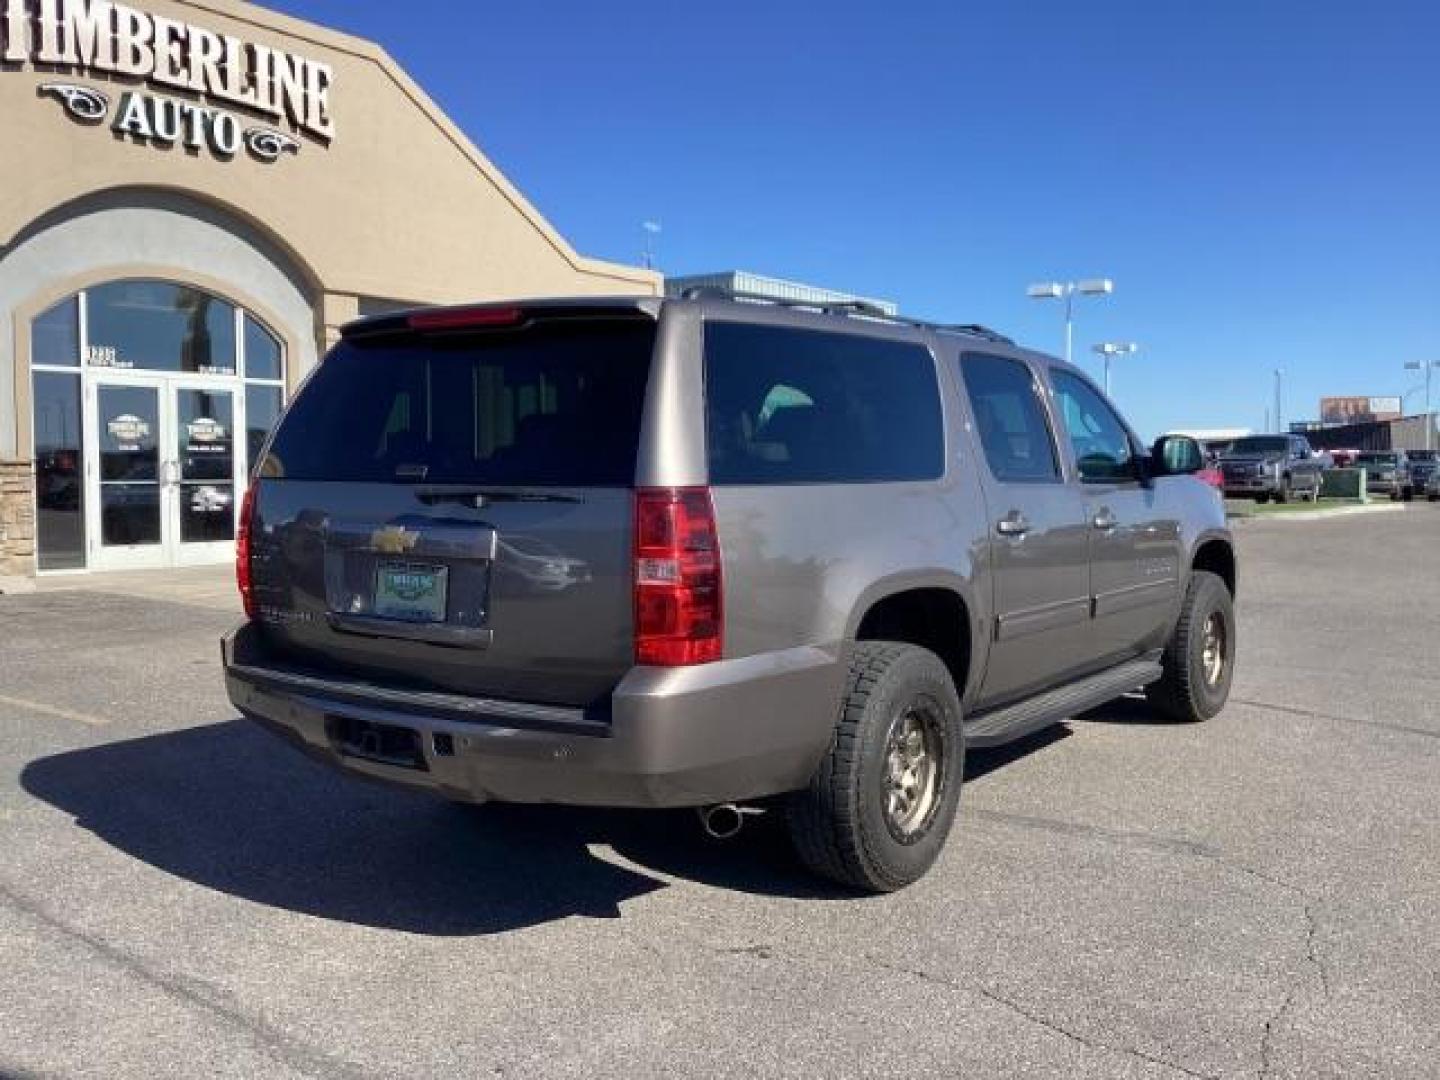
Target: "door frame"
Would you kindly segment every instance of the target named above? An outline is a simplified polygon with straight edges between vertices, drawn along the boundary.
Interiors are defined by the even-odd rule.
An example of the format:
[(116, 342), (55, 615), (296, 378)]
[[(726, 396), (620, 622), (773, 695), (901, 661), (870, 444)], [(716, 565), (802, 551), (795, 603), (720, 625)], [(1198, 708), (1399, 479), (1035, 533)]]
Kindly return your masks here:
[(178, 461), (174, 462), (177, 479), (169, 485), (173, 504), (168, 524), (173, 531), (169, 548), (169, 566), (216, 565), (233, 561), (235, 557), (235, 537), (238, 526), (239, 510), (245, 491), (242, 439), (246, 430), (244, 413), (245, 403), (244, 383), (238, 380), (190, 375), (168, 375), (166, 395), (170, 412), (169, 435), (171, 448), (180, 448), (178, 395), (186, 391), (229, 394), (231, 401), (231, 507), (231, 540), (185, 543), (181, 536), (181, 500), (184, 495), (184, 484)]
[[(239, 507), (245, 490), (242, 438), (245, 428), (245, 383), (239, 378), (134, 370), (86, 370), (82, 374), (82, 418), (84, 451), (86, 459), (85, 523), (87, 538), (87, 569), (91, 571), (135, 570), (222, 564), (234, 559), (234, 540), (185, 544), (181, 539), (181, 466), (176, 456), (179, 446), (178, 394), (183, 391), (199, 391), (231, 395), (232, 528), (238, 528)], [(103, 524), (99, 395), (103, 387), (154, 389), (157, 396), (157, 431), (160, 543), (133, 547), (108, 546), (103, 543)]]

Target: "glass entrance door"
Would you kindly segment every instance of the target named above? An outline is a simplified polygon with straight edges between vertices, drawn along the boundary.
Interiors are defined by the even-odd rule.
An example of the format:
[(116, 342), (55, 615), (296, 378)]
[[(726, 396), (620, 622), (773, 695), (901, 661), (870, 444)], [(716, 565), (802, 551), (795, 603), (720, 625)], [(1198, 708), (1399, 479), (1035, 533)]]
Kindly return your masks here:
[(236, 403), (234, 390), (175, 384), (172, 388), (174, 422), (169, 433), (171, 451), (170, 482), (175, 505), (173, 562), (180, 564), (223, 562), (234, 557), (238, 478), (236, 447)]
[(89, 534), (94, 545), (94, 566), (112, 570), (165, 565), (162, 468), (162, 383), (158, 380), (128, 380), (122, 383), (91, 384), (94, 400), (89, 411), (92, 445), (91, 461), (98, 461), (95, 489), (88, 501), (90, 512)]
[(173, 378), (134, 375), (92, 382), (88, 437), (98, 469), (92, 474), (90, 506), (91, 566), (97, 569), (146, 568), (223, 562), (233, 558), (241, 464), (236, 452), (237, 394), (233, 387)]

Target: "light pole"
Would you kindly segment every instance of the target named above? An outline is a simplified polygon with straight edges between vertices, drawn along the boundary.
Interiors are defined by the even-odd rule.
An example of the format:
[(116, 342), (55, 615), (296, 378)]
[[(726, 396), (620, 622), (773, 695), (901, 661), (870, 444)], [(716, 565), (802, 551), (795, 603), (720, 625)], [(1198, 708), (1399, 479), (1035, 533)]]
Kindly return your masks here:
[(1425, 450), (1433, 450), (1432, 440), (1434, 423), (1431, 410), (1431, 377), (1434, 370), (1440, 367), (1440, 361), (1427, 361), (1423, 362), (1407, 362), (1404, 366), (1405, 370), (1412, 371), (1424, 370), (1425, 420)]
[(1072, 362), (1073, 346), (1073, 304), (1075, 295), (1090, 296), (1111, 295), (1114, 290), (1113, 280), (1103, 279), (1083, 279), (1076, 282), (1050, 282), (1030, 285), (1026, 294), (1033, 299), (1062, 299), (1065, 304), (1065, 343), (1064, 358), (1067, 363)]
[(1104, 342), (1092, 346), (1092, 351), (1103, 358), (1104, 366), (1104, 389), (1107, 399), (1111, 394), (1111, 364), (1116, 357), (1132, 355), (1137, 352), (1139, 348), (1138, 344), (1131, 342), (1122, 343)]
[(642, 230), (645, 235), (645, 248), (643, 254), (643, 264), (646, 269), (653, 269), (655, 260), (655, 246), (656, 238), (663, 232), (663, 225), (658, 221), (647, 220), (642, 223)]
[(1275, 434), (1284, 434), (1282, 415), (1282, 390), (1284, 373), (1283, 369), (1278, 368), (1274, 370), (1275, 388)]

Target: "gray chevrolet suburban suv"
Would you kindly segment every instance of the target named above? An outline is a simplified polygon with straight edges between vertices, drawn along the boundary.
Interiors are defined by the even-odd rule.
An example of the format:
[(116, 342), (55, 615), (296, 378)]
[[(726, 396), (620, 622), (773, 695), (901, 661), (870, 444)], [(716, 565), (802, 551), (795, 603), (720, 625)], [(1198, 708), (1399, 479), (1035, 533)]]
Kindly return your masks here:
[(717, 834), (737, 828), (741, 809), (782, 811), (801, 859), (816, 872), (865, 891), (894, 890), (920, 877), (938, 856), (956, 814), (967, 748), (997, 746), (1143, 687), (1159, 715), (1194, 722), (1217, 714), (1228, 696), (1236, 650), (1234, 550), (1219, 497), (1190, 474), (1203, 464), (1198, 444), (1171, 436), (1147, 450), (1085, 374), (976, 326), (949, 328), (884, 318), (868, 308), (813, 310), (701, 294), (680, 299), (557, 300), (400, 313), (354, 323), (300, 391), (268, 443), (243, 508), (237, 567), (248, 620), (223, 641), (228, 695), (244, 714), (331, 766), (461, 800), (700, 808)]

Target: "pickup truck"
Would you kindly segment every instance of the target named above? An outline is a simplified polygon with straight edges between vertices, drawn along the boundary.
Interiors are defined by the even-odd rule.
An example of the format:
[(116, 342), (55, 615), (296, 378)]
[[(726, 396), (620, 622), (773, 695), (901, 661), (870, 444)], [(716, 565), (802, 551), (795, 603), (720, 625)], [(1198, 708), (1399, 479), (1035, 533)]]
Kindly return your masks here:
[(1284, 504), (1294, 495), (1318, 501), (1322, 489), (1326, 460), (1315, 455), (1307, 439), (1298, 435), (1246, 436), (1235, 441), (1219, 461), (1224, 483), (1224, 492), (1227, 498), (1253, 498), (1258, 504), (1272, 500)]

